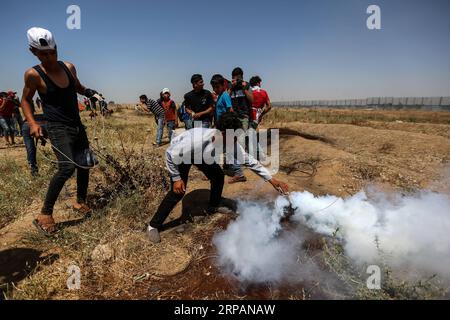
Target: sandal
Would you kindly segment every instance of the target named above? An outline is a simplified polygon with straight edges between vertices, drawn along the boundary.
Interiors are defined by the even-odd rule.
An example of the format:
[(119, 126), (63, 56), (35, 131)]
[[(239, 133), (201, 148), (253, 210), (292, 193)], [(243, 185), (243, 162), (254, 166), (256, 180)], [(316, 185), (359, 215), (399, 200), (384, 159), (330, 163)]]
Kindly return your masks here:
[(83, 215), (86, 216), (90, 215), (92, 213), (92, 209), (84, 203), (81, 203), (79, 208), (76, 208), (74, 204), (72, 207), (72, 208), (75, 212)]
[(33, 224), (38, 230), (40, 232), (46, 236), (48, 237), (53, 236), (56, 232), (57, 231), (56, 224), (52, 216), (50, 215), (41, 215), (43, 214), (39, 215), (37, 219), (33, 220)]
[(242, 182), (246, 182), (247, 180), (245, 176), (235, 176), (228, 180), (228, 184), (232, 184)]

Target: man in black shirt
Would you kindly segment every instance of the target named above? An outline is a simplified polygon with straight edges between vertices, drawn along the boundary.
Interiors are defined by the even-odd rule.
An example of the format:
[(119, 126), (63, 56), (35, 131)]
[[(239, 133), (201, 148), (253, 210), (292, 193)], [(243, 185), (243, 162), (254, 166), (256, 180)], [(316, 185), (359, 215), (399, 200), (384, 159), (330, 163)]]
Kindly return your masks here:
[(211, 126), (214, 107), (214, 102), (213, 97), (210, 91), (204, 89), (204, 82), (202, 76), (199, 74), (194, 74), (191, 78), (191, 82), (193, 86), (193, 90), (185, 94), (184, 98), (185, 102), (185, 110), (191, 117), (195, 121), (201, 121), (203, 128), (210, 128)]
[(77, 199), (73, 205), (73, 209), (85, 215), (89, 214), (91, 210), (86, 203), (89, 179), (89, 167), (79, 165), (75, 160), (89, 150), (89, 143), (85, 128), (82, 123), (79, 113), (77, 93), (90, 98), (95, 95), (96, 91), (85, 87), (80, 82), (74, 65), (68, 62), (58, 61), (58, 52), (54, 38), (50, 31), (40, 28), (30, 28), (27, 33), (28, 41), (31, 53), (36, 56), (41, 63), (27, 70), (24, 77), (25, 82), (21, 104), (32, 137), (39, 138), (43, 137), (43, 130), (34, 117), (31, 104), (34, 94), (38, 91), (47, 123), (47, 132), (58, 161), (58, 170), (50, 182), (47, 193), (41, 213), (33, 223), (38, 229), (47, 235), (53, 234), (57, 231), (56, 224), (53, 218), (53, 208), (58, 197), (68, 179), (77, 171)]

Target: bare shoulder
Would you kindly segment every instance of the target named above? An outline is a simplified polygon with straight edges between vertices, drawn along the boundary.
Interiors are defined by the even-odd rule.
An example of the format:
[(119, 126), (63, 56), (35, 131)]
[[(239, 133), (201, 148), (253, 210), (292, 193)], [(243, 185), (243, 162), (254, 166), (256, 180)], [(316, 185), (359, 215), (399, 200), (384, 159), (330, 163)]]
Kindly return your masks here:
[(74, 71), (76, 70), (74, 64), (70, 62), (66, 61), (64, 61), (64, 64), (70, 69), (68, 70)]
[(36, 81), (40, 79), (40, 76), (38, 72), (33, 68), (29, 68), (29, 69), (25, 71), (24, 77), (26, 82), (32, 82)]
[(25, 77), (34, 77), (39, 76), (38, 72), (33, 68), (30, 68), (26, 70), (25, 73)]

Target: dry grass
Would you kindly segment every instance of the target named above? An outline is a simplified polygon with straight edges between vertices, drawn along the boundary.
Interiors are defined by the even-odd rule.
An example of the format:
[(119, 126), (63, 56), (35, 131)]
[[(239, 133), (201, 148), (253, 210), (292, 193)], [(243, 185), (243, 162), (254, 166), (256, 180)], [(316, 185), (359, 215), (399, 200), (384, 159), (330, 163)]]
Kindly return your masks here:
[[(341, 242), (337, 237), (339, 230), (337, 230), (331, 239), (323, 240), (323, 257), (326, 267), (330, 271), (340, 279), (345, 287), (347, 292), (347, 296), (341, 296), (341, 298), (368, 300), (428, 300), (441, 299), (445, 297), (446, 291), (443, 287), (443, 285), (435, 275), (422, 280), (419, 276), (405, 280), (403, 276), (394, 273), (389, 265), (388, 258), (379, 247), (379, 260), (378, 264), (381, 270), (381, 288), (377, 290), (368, 289), (366, 282), (369, 274), (365, 273), (368, 266), (364, 265), (360, 266), (355, 266), (353, 261), (344, 255), (344, 250)], [(330, 292), (332, 294), (338, 294), (340, 293)], [(377, 245), (375, 238), (374, 245)]]
[(296, 122), (336, 124), (342, 124), (365, 125), (368, 121), (387, 122), (393, 122), (398, 121), (416, 123), (450, 124), (450, 113), (446, 111), (425, 111), (411, 110), (405, 111), (401, 110), (397, 111), (379, 110), (326, 109), (324, 108), (303, 108), (299, 109), (285, 108), (273, 108), (264, 121), (265, 125), (270, 124), (284, 122)]
[(40, 176), (35, 178), (32, 177), (27, 166), (21, 161), (9, 158), (5, 152), (0, 158), (0, 229), (15, 220), (25, 213), (35, 198), (42, 197), (46, 190), (50, 175), (54, 167), (52, 164), (46, 163), (40, 167)]
[[(160, 154), (151, 148), (152, 129), (153, 123), (150, 117), (123, 115), (117, 111), (114, 116), (106, 120), (100, 119), (86, 121), (92, 145), (103, 160), (101, 166), (92, 171), (89, 202), (96, 210), (92, 217), (86, 220), (72, 219), (73, 225), (66, 226), (54, 238), (47, 238), (37, 233), (32, 229), (25, 234), (18, 246), (36, 248), (44, 252), (59, 253), (60, 259), (50, 266), (39, 267), (28, 277), (7, 294), (8, 299), (55, 299), (63, 296), (78, 298), (91, 294), (84, 291), (75, 293), (68, 291), (65, 287), (67, 276), (67, 267), (72, 263), (80, 267), (87, 282), (83, 287), (88, 291), (89, 283), (95, 281), (104, 270), (109, 274), (132, 273), (137, 270), (127, 266), (111, 268), (106, 263), (93, 261), (92, 253), (99, 244), (107, 244), (122, 257), (124, 250), (120, 248), (127, 245), (135, 248), (129, 254), (136, 254), (144, 248), (144, 240), (134, 243), (138, 239), (142, 238), (144, 227), (168, 186), (163, 159)], [(50, 164), (45, 173), (34, 183), (41, 183), (41, 192), (33, 194), (31, 190), (37, 187), (23, 173), (23, 168), (18, 168), (15, 162), (9, 161), (8, 171), (1, 170), (9, 184), (1, 186), (2, 208), (8, 209), (11, 215), (1, 215), (5, 224), (15, 219), (20, 212), (34, 199), (42, 198), (48, 180), (54, 169)], [(117, 277), (106, 282), (111, 286), (121, 288), (128, 277)], [(34, 196), (26, 198), (26, 194), (19, 192), (13, 192), (18, 186)], [(73, 193), (75, 181), (70, 181), (68, 188)], [(146, 265), (136, 261), (139, 271)], [(44, 159), (40, 158), (38, 163), (45, 164)], [(58, 209), (55, 216), (58, 218)], [(104, 297), (108, 296), (106, 291)]]

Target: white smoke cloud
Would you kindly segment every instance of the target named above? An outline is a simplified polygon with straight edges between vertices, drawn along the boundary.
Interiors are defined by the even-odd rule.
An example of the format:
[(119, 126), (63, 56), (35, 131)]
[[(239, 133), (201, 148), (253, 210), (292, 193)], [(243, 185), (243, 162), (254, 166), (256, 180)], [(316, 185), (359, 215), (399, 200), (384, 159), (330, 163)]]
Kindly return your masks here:
[(299, 280), (306, 278), (313, 266), (311, 262), (307, 262), (300, 267), (299, 258), (297, 254), (301, 249), (302, 239), (296, 233), (281, 233), (280, 219), (283, 215), (283, 208), (290, 204), (286, 198), (279, 197), (274, 204), (243, 201), (239, 203), (237, 210), (241, 213), (237, 220), (231, 223), (226, 230), (216, 235), (213, 240), (218, 250), (218, 263), (225, 271), (243, 281), (252, 282), (274, 282), (289, 278), (295, 278)]
[[(378, 192), (368, 197), (366, 193), (362, 192), (345, 199), (329, 196), (316, 197), (308, 192), (295, 192), (290, 194), (290, 200), (296, 211), (292, 219), (322, 235), (330, 236), (338, 229), (337, 235), (341, 239), (347, 256), (351, 258), (358, 264), (370, 264), (379, 261), (379, 251), (376, 244), (376, 239), (389, 266), (405, 270), (429, 274), (436, 273), (445, 277), (450, 276), (450, 196), (437, 193), (425, 192), (412, 196), (388, 195)], [(214, 240), (218, 253), (218, 263), (224, 271), (235, 276), (242, 281), (258, 282), (278, 281), (285, 279), (302, 281), (311, 277), (323, 277), (319, 268), (311, 261), (302, 259), (303, 227), (281, 233), (280, 219), (283, 215), (283, 208), (289, 204), (286, 198), (278, 197), (274, 204), (255, 202), (240, 202), (238, 209), (241, 215), (223, 231), (215, 236)]]
[[(375, 244), (376, 238), (381, 249), (393, 266), (418, 272), (435, 273), (446, 276), (450, 275), (450, 196), (438, 193), (424, 192), (411, 196), (404, 197), (397, 195), (390, 199), (386, 195), (379, 193), (373, 198), (368, 198), (365, 192), (361, 192), (347, 199), (340, 199), (332, 196), (320, 197), (315, 197), (310, 192), (292, 193), (291, 200), (294, 206), (298, 208), (294, 219), (306, 224), (320, 234), (330, 235), (339, 227), (338, 235), (343, 241), (346, 254), (357, 262), (362, 263), (376, 263), (379, 258), (379, 253)], [(333, 205), (323, 211), (319, 210), (336, 200)]]

